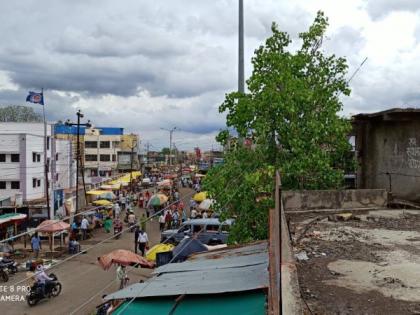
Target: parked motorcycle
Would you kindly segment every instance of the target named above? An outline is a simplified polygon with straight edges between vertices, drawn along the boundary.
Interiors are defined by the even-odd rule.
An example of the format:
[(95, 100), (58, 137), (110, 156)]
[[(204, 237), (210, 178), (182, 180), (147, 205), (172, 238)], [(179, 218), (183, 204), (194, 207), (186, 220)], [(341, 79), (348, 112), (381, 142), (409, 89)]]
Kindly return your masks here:
[(2, 282), (7, 282), (9, 280), (7, 268), (5, 267), (1, 268), (0, 269), (0, 278), (4, 281)]
[(32, 286), (30, 291), (27, 295), (26, 299), (29, 306), (34, 306), (41, 300), (45, 298), (57, 297), (61, 292), (62, 286), (60, 282), (58, 280), (55, 274), (51, 273), (49, 277), (53, 278), (53, 281), (47, 282), (45, 285), (45, 293), (44, 293), (40, 284), (36, 283)]
[(5, 257), (0, 257), (0, 269), (4, 269), (5, 268), (9, 274), (14, 274), (18, 272), (18, 264), (12, 259)]

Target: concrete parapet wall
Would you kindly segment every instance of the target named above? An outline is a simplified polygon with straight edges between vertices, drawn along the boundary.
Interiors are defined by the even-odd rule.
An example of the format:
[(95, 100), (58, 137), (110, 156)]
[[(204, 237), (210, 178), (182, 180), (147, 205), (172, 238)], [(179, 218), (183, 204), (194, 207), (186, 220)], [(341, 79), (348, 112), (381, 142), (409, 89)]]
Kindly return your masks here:
[(388, 201), (387, 191), (384, 189), (357, 189), (353, 190), (313, 190), (291, 191), (282, 191), (282, 198), (285, 211), (315, 210), (324, 209), (345, 209), (368, 208), (383, 208), (387, 207)]

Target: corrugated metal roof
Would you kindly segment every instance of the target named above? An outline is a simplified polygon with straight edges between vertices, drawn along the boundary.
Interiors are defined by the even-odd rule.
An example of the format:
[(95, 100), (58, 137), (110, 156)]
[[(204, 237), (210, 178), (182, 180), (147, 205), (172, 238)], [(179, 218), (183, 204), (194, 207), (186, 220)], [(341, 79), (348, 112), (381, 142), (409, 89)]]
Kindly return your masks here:
[(268, 287), (268, 255), (267, 242), (259, 243), (241, 247), (237, 247), (220, 250), (194, 255), (194, 257), (183, 263), (175, 263), (166, 265), (159, 268), (155, 271), (156, 276), (144, 283), (137, 283), (107, 296), (106, 299), (117, 299), (149, 297), (158, 296), (168, 296), (186, 294), (215, 294), (229, 292), (238, 292), (259, 289)]
[(354, 119), (360, 119), (373, 118), (386, 115), (401, 114), (420, 114), (420, 109), (416, 108), (393, 108), (386, 110), (377, 112), (369, 113), (361, 113), (353, 116)]

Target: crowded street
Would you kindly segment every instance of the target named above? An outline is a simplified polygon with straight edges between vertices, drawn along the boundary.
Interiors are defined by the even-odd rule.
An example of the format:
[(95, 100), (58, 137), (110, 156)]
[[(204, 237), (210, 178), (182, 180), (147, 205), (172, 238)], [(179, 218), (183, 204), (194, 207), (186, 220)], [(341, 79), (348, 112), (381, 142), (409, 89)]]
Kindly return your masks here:
[[(39, 303), (35, 308), (28, 309), (26, 301), (18, 303), (14, 301), (6, 302), (2, 302), (2, 310), (9, 314), (89, 314), (94, 311), (96, 306), (102, 303), (102, 296), (118, 289), (120, 285), (116, 279), (115, 268), (105, 271), (100, 268), (97, 263), (98, 257), (115, 249), (126, 249), (132, 251), (134, 250), (134, 234), (129, 231), (124, 231), (119, 239), (112, 239), (99, 243), (112, 236), (101, 229), (94, 231), (94, 236), (90, 239), (80, 242), (82, 249), (93, 247), (86, 252), (69, 260), (51, 270), (58, 276), (63, 288), (61, 294), (52, 301), (44, 300)], [(146, 231), (149, 236), (151, 246), (160, 242), (160, 235), (158, 217), (146, 222)], [(139, 268), (128, 268), (129, 284), (145, 280), (150, 277), (151, 269)], [(187, 205), (192, 193), (192, 189), (188, 188), (180, 188), (181, 198)], [(10, 285), (20, 281), (25, 278), (25, 273), (19, 273), (9, 279)], [(146, 213), (144, 208), (134, 207), (134, 214), (139, 218)], [(124, 223), (124, 229), (128, 228)]]

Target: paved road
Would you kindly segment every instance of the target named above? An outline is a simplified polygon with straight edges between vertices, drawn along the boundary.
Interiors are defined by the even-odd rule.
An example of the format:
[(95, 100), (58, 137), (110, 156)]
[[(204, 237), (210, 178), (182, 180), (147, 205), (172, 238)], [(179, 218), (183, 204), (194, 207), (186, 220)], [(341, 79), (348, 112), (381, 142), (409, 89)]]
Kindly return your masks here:
[[(52, 270), (58, 277), (63, 287), (62, 293), (58, 297), (44, 300), (34, 307), (30, 308), (25, 302), (18, 302), (0, 301), (1, 314), (32, 314), (30, 315), (61, 314), (91, 314), (95, 310), (95, 306), (101, 303), (101, 296), (116, 291), (119, 285), (116, 280), (115, 266), (107, 271), (103, 271), (96, 262), (98, 257), (115, 249), (134, 249), (134, 237), (133, 233), (125, 232), (118, 240), (112, 239), (94, 247), (85, 254), (80, 255), (52, 269)], [(157, 218), (148, 222), (146, 228), (151, 244), (158, 243), (160, 239), (159, 228)], [(151, 270), (138, 268), (130, 268), (128, 273), (130, 278), (130, 283), (134, 283), (146, 279), (150, 276)], [(82, 249), (89, 247), (111, 236), (111, 234), (107, 234), (101, 230), (96, 232), (93, 238), (82, 244)], [(9, 286), (26, 277), (23, 272), (12, 277), (6, 285)], [(181, 196), (187, 197), (185, 203), (188, 204), (188, 198), (192, 190), (186, 189), (180, 189)], [(141, 215), (145, 211), (141, 209), (135, 209), (136, 215)], [(99, 291), (108, 286), (102, 293)]]

